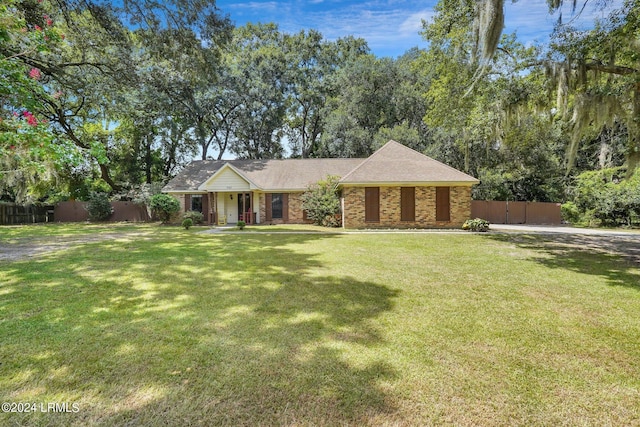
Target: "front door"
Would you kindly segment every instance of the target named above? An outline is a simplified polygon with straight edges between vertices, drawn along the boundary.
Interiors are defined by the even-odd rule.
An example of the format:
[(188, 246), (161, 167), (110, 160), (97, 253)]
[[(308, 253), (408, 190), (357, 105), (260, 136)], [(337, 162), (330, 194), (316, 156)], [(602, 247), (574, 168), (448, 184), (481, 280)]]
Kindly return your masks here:
[(237, 196), (235, 193), (220, 193), (220, 198), (223, 202), (222, 205), (222, 209), (220, 209), (220, 212), (224, 212), (224, 215), (226, 215), (227, 222), (233, 224), (237, 223), (238, 219), (238, 205), (236, 200)]

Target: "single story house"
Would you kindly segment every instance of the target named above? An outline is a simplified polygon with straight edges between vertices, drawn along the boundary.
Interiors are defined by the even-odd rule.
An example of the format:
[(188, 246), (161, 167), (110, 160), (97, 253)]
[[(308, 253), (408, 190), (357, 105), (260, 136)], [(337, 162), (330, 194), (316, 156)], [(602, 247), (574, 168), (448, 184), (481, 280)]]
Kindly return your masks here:
[(207, 224), (234, 223), (240, 220), (257, 224), (309, 223), (302, 206), (301, 196), (308, 186), (331, 175), (341, 177), (339, 185), (342, 195), (342, 223), (345, 228), (422, 228), (459, 227), (471, 216), (471, 187), (480, 181), (474, 178), (394, 141), (390, 141), (366, 159), (358, 158), (193, 161), (163, 188), (163, 192), (171, 194), (180, 201), (182, 212), (193, 210), (203, 212)]

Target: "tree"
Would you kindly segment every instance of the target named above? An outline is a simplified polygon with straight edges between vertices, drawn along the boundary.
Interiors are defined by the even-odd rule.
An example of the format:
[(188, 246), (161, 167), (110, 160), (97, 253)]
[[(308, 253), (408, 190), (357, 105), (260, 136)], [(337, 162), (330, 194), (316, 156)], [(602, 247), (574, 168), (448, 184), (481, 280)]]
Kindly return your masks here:
[(437, 15), (433, 22), (425, 27), (423, 34), (430, 44), (429, 48), (417, 60), (416, 66), (421, 69), (427, 84), (427, 89), (424, 95), (426, 102), (425, 122), (430, 128), (435, 129), (457, 141), (458, 149), (464, 154), (464, 163), (462, 167), (465, 172), (472, 172), (472, 155), (475, 151), (474, 142), (484, 141), (490, 137), (492, 126), (496, 121), (496, 115), (487, 112), (487, 108), (495, 97), (495, 87), (489, 83), (487, 79), (474, 76), (479, 60), (474, 49), (474, 35), (471, 26), (474, 8), (474, 3), (464, 0), (449, 2), (441, 2), (436, 6)]
[(87, 210), (89, 214), (89, 219), (92, 221), (103, 221), (109, 218), (113, 214), (114, 210), (110, 202), (108, 194), (104, 193), (95, 192), (90, 194), (87, 205)]
[[(201, 50), (204, 43), (209, 51), (215, 51), (218, 44), (223, 42), (229, 25), (228, 19), (218, 15), (214, 1), (197, 0), (158, 2), (150, 0), (109, 3), (86, 0), (67, 0), (58, 2), (13, 1), (1, 12), (8, 15), (17, 14), (25, 23), (13, 27), (23, 27), (42, 38), (57, 42), (49, 49), (21, 49), (24, 44), (18, 37), (4, 38), (0, 48), (3, 56), (29, 70), (41, 81), (40, 90), (27, 90), (31, 97), (36, 100), (33, 116), (46, 118), (49, 124), (48, 129), (56, 136), (71, 141), (80, 152), (88, 154), (90, 161), (99, 167), (101, 178), (115, 190), (121, 185), (113, 179), (112, 162), (118, 142), (113, 130), (121, 123), (128, 104), (125, 95), (139, 88), (144, 83), (138, 70), (148, 70), (149, 61), (142, 61), (144, 54), (156, 59), (167, 55), (167, 48), (180, 46), (180, 51), (186, 53)], [(153, 131), (154, 135), (144, 137), (146, 180), (150, 181), (153, 150), (148, 150), (156, 141), (159, 111), (167, 111), (156, 104), (147, 104), (143, 110), (146, 114), (141, 121), (142, 127)], [(67, 37), (64, 41), (54, 40), (55, 30)], [(157, 117), (150, 117), (155, 110)]]
[(286, 73), (287, 88), (286, 92), (287, 102), (287, 136), (293, 156), (305, 158), (316, 156), (320, 153), (320, 139), (325, 127), (325, 119), (328, 100), (337, 93), (338, 89), (335, 78), (336, 72), (368, 51), (365, 40), (352, 38), (340, 39), (335, 42), (326, 41), (319, 32), (312, 30), (307, 33), (303, 31), (293, 35), (285, 35), (284, 40), (287, 68)]
[(39, 10), (35, 15), (34, 22), (26, 20), (30, 15), (29, 11), (23, 7), (24, 3), (9, 0), (0, 5), (0, 97), (0, 195), (4, 194), (15, 200), (22, 201), (39, 197), (46, 192), (46, 183), (51, 183), (60, 171), (78, 162), (80, 158), (69, 141), (52, 132), (49, 125), (38, 113), (44, 102), (50, 96), (47, 91), (47, 82), (41, 70), (29, 62), (30, 57), (47, 54), (61, 42), (63, 36), (53, 20)]
[(220, 35), (210, 40), (202, 40), (202, 36), (188, 28), (167, 30), (151, 35), (144, 35), (145, 39), (153, 40), (158, 37), (162, 42), (154, 41), (159, 46), (144, 59), (147, 64), (141, 71), (143, 81), (164, 95), (169, 108), (190, 123), (193, 136), (200, 148), (200, 156), (203, 161), (207, 158), (212, 143), (218, 135), (216, 121), (222, 100), (218, 91), (219, 75), (222, 74), (220, 61), (221, 53), (220, 49), (230, 35), (231, 26), (227, 21), (227, 26), (218, 31), (224, 31), (224, 38)]
[(563, 28), (555, 34), (551, 47), (549, 58), (550, 77), (558, 84), (558, 115), (571, 116), (572, 141), (569, 151), (569, 168), (574, 166), (580, 145), (584, 142), (596, 138), (606, 141), (602, 136), (609, 134), (615, 129), (625, 134), (627, 142), (625, 155), (629, 177), (640, 164), (640, 72), (640, 46), (632, 40), (640, 33), (640, 5), (636, 2), (627, 0), (620, 9), (612, 10), (609, 15), (592, 30), (587, 32), (578, 31), (570, 27)]
[[(482, 0), (473, 2), (473, 0), (455, 0), (451, 2), (440, 1), (439, 5), (441, 10), (456, 8), (464, 12), (458, 17), (462, 17), (464, 21), (472, 24), (468, 27), (473, 29), (474, 43), (474, 57), (479, 57), (481, 63), (485, 63), (491, 61), (497, 50), (504, 26), (504, 6), (505, 0)], [(565, 0), (547, 0), (550, 13), (561, 10), (566, 2)], [(582, 7), (578, 13), (582, 12), (590, 2), (604, 8), (613, 2), (613, 0), (584, 0)], [(572, 13), (576, 13), (578, 1), (572, 0)], [(562, 13), (557, 23), (562, 24)], [(462, 2), (464, 3), (464, 7), (460, 7)], [(514, 3), (519, 0), (510, 0)]]
[[(596, 138), (603, 142), (603, 150), (608, 148), (603, 136), (617, 129), (627, 134), (626, 162), (628, 166), (628, 173), (632, 174), (640, 162), (640, 126), (637, 119), (640, 115), (640, 88), (637, 84), (639, 79), (640, 67), (637, 43), (632, 42), (639, 32), (638, 3), (632, 0), (624, 0), (622, 7), (610, 10), (610, 14), (590, 31), (579, 31), (562, 23), (561, 13), (548, 58), (539, 61), (547, 64), (548, 74), (557, 88), (557, 109), (563, 120), (571, 116), (572, 141), (568, 149), (568, 172), (574, 167), (580, 145)], [(462, 21), (473, 24), (474, 32), (474, 56), (479, 58), (473, 75), (478, 78), (486, 73), (487, 65), (500, 50), (499, 43), (504, 21), (504, 0), (485, 0), (473, 3), (467, 0), (439, 2), (440, 10), (451, 14), (454, 9), (461, 10)], [(576, 1), (572, 2), (572, 12), (579, 14), (590, 4), (605, 9), (615, 3), (610, 0), (595, 1), (585, 0), (578, 11)], [(566, 2), (562, 0), (547, 0), (550, 12), (557, 12)]]
[(474, 197), (486, 199), (556, 201), (564, 198), (563, 154), (568, 141), (563, 132), (565, 123), (553, 119), (550, 91), (545, 74), (544, 61), (540, 61), (538, 48), (520, 46), (513, 35), (503, 36), (498, 49), (490, 62), (484, 62), (476, 50), (476, 36), (471, 25), (474, 18), (474, 4), (462, 0), (454, 3), (459, 7), (441, 7), (453, 3), (441, 3), (438, 16), (425, 29), (424, 34), (430, 45), (415, 62), (425, 79), (426, 112), (423, 120), (431, 130), (432, 142), (426, 151), (431, 155), (480, 178), (481, 184), (474, 189)]
[(603, 225), (616, 226), (620, 225), (631, 226), (640, 223), (640, 172), (636, 171), (631, 177), (624, 179), (627, 174), (624, 168), (608, 168), (600, 170), (584, 172), (577, 176), (571, 188), (574, 203), (569, 204), (576, 210), (574, 220), (585, 223), (599, 222)]
[(241, 89), (241, 78), (236, 69), (228, 65), (234, 61), (225, 54), (218, 79), (218, 84), (211, 88), (214, 102), (210, 105), (213, 113), (211, 120), (211, 125), (213, 132), (213, 139), (216, 143), (217, 155), (218, 160), (222, 159), (233, 139), (234, 123), (240, 116), (242, 102)]
[(282, 46), (282, 35), (275, 24), (248, 24), (235, 30), (231, 48), (231, 66), (234, 74), (239, 75), (237, 91), (239, 102), (234, 114), (233, 132), (234, 136), (230, 150), (240, 158), (250, 159), (269, 158), (281, 158), (285, 149), (282, 144), (283, 128), (286, 108), (285, 101), (286, 80), (285, 75), (286, 63)]
[(337, 71), (336, 80), (337, 93), (329, 101), (325, 129), (322, 138), (322, 155), (334, 157), (366, 157), (390, 139), (395, 139), (413, 148), (422, 149), (426, 146), (426, 139), (427, 130), (422, 121), (424, 113), (420, 76), (413, 70), (413, 56), (415, 52), (397, 60), (386, 58), (379, 59), (371, 55), (360, 55)]

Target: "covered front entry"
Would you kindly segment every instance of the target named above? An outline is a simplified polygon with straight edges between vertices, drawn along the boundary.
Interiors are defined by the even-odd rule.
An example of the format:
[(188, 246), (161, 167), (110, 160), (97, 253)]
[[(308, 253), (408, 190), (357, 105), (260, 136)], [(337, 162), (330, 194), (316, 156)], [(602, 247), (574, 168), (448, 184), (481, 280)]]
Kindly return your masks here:
[(217, 201), (215, 204), (215, 211), (213, 212), (214, 222), (218, 224), (225, 223), (234, 224), (241, 220), (248, 224), (252, 224), (256, 222), (256, 214), (253, 208), (253, 196), (252, 192), (237, 193), (235, 192), (220, 192), (213, 195)]
[[(236, 224), (239, 220), (243, 220), (248, 223), (254, 223), (253, 194), (252, 187), (254, 186), (232, 166), (230, 164), (226, 164), (221, 168), (206, 181), (198, 187), (198, 190), (207, 192), (214, 201), (211, 206), (210, 215), (210, 223), (219, 224), (223, 223)], [(251, 211), (251, 215), (247, 214)]]

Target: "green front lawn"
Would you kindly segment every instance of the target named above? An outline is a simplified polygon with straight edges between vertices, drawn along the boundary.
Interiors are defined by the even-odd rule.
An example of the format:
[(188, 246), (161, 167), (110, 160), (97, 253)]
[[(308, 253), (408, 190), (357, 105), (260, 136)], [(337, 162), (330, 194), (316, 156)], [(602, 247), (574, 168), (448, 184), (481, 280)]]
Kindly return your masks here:
[[(0, 425), (434, 425), (638, 425), (640, 416), (640, 272), (628, 261), (579, 249), (553, 250), (539, 237), (460, 234), (198, 234), (200, 230), (144, 225), (106, 228), (124, 239), (87, 243), (24, 261), (0, 262), (0, 394), (3, 402), (76, 403), (78, 413), (37, 413), (0, 414)], [(19, 238), (10, 228), (0, 228), (0, 243)], [(49, 227), (38, 227), (38, 236), (65, 228)]]

